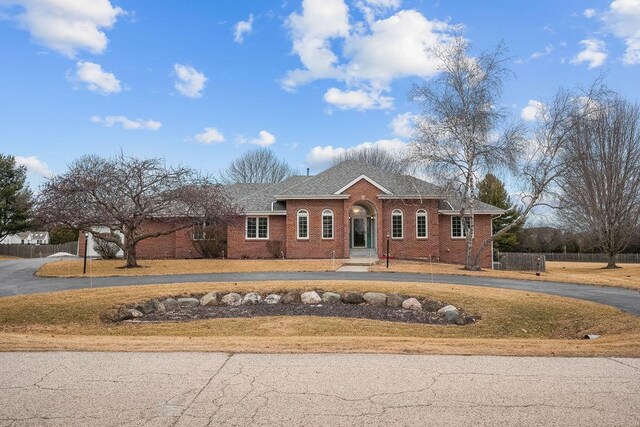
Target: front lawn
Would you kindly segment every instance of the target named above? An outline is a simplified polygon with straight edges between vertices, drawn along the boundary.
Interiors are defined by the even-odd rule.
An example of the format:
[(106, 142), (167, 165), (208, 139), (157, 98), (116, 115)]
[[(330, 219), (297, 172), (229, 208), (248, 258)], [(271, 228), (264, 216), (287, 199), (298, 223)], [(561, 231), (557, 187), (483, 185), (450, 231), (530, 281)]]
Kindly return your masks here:
[[(558, 297), (517, 291), (476, 287), (436, 284), (340, 281), (307, 282), (212, 283), (194, 283), (91, 289), (0, 298), (0, 351), (25, 350), (164, 351), (285, 352), (373, 352), (437, 354), (557, 355), (570, 356), (640, 356), (640, 318), (607, 306)], [(409, 324), (363, 319), (276, 316), (253, 318), (211, 319), (177, 323), (104, 323), (99, 319), (101, 314), (122, 304), (130, 304), (155, 298), (205, 293), (209, 291), (227, 292), (231, 291), (268, 293), (294, 289), (301, 290), (320, 289), (338, 291), (353, 290), (403, 293), (446, 301), (482, 318), (478, 323), (466, 326)], [(580, 340), (586, 333), (603, 335), (599, 340)]]
[(381, 261), (371, 267), (369, 271), (432, 274), (446, 274), (518, 279), (523, 280), (554, 281), (560, 282), (620, 287), (640, 290), (640, 264), (617, 264), (622, 268), (616, 269), (605, 269), (606, 263), (564, 262), (547, 262), (547, 271), (536, 276), (535, 272), (482, 270), (481, 272), (464, 270), (462, 265), (416, 261), (391, 260), (389, 269), (386, 268), (386, 261)]
[[(185, 274), (218, 273), (267, 272), (296, 272), (333, 271), (343, 264), (344, 260), (302, 260), (262, 259), (258, 260), (224, 259), (169, 259), (165, 260), (139, 260), (140, 268), (128, 269), (122, 268), (126, 263), (122, 260), (88, 260), (87, 269), (87, 276), (94, 277), (133, 276)], [(43, 277), (77, 277), (83, 275), (83, 260), (62, 260), (43, 265), (36, 274)]]

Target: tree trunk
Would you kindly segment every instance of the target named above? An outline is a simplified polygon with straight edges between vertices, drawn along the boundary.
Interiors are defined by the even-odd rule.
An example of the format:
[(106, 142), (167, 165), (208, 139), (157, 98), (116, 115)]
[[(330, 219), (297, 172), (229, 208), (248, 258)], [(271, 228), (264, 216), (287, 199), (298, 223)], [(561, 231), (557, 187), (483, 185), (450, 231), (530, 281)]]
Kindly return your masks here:
[(614, 269), (619, 268), (616, 264), (616, 255), (615, 253), (611, 253), (607, 255), (609, 255), (609, 259), (608, 263), (606, 267), (608, 269)]
[(136, 254), (136, 250), (134, 245), (130, 246), (128, 246), (128, 248), (126, 252), (126, 264), (125, 268), (134, 268), (138, 267)]

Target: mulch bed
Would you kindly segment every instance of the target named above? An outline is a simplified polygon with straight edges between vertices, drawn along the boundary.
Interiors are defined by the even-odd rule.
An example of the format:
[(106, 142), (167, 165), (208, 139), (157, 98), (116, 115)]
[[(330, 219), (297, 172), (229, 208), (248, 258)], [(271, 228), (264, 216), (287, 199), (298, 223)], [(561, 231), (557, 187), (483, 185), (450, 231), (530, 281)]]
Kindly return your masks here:
[[(272, 305), (266, 304), (232, 306), (196, 307), (162, 313), (152, 313), (145, 315), (143, 320), (138, 318), (134, 322), (181, 322), (206, 319), (225, 318), (247, 318), (261, 316), (309, 316), (355, 318), (410, 323), (448, 325), (447, 319), (435, 312), (425, 311), (414, 311), (389, 307), (336, 303), (323, 303), (318, 305), (298, 304), (276, 304)], [(466, 315), (462, 317), (464, 324), (476, 322), (474, 317)]]

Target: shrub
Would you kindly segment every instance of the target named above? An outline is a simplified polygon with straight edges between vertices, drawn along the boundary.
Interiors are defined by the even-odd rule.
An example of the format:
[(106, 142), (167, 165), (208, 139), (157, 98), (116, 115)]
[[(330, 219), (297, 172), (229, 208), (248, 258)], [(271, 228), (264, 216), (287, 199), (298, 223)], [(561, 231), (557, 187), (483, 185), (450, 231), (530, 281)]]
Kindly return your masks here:
[(118, 245), (114, 243), (106, 241), (94, 235), (94, 243), (93, 248), (98, 254), (102, 259), (116, 259), (120, 249)]
[(267, 248), (272, 255), (272, 257), (277, 259), (282, 257), (282, 241), (268, 241), (267, 244)]

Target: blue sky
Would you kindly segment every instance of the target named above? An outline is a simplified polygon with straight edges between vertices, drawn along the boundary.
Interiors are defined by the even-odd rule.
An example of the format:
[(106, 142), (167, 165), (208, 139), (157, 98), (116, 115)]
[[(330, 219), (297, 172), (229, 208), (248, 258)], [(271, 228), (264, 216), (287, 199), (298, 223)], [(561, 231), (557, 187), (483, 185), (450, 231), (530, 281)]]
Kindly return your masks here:
[(599, 73), (607, 72), (609, 85), (635, 101), (640, 98), (640, 0), (590, 1), (513, 1), (309, 0), (247, 1), (185, 0), (141, 1), (94, 0), (0, 0), (0, 50), (2, 54), (0, 110), (0, 152), (13, 155), (29, 168), (30, 181), (34, 187), (49, 175), (63, 172), (70, 161), (83, 154), (111, 155), (122, 149), (127, 155), (163, 157), (171, 164), (187, 164), (208, 172), (217, 172), (243, 151), (267, 145), (300, 169), (322, 170), (336, 153), (367, 142), (391, 150), (402, 150), (407, 141), (411, 117), (420, 110), (406, 99), (410, 86), (435, 76), (437, 64), (423, 49), (446, 41), (453, 30), (462, 28), (476, 52), (504, 41), (510, 52), (515, 78), (507, 83), (502, 101), (516, 117), (532, 118), (534, 102), (549, 97), (558, 86), (588, 85)]

